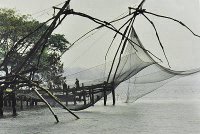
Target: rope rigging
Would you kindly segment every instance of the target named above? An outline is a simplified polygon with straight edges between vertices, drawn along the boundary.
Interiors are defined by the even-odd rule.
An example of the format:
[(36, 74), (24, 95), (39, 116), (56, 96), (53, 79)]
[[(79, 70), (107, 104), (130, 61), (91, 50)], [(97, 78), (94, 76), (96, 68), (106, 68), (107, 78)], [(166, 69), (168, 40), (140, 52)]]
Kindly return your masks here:
[[(152, 26), (154, 30), (160, 46), (162, 49), (164, 55), (170, 69), (170, 63), (168, 60), (164, 47), (162, 43), (155, 25), (152, 20), (149, 19), (146, 15), (147, 13), (151, 13), (141, 7), (144, 5), (145, 0), (143, 0), (139, 5), (137, 8), (128, 7), (130, 12), (129, 13), (132, 17), (129, 18), (120, 28), (116, 28), (110, 24), (92, 17), (85, 14), (73, 11), (69, 14), (73, 14), (88, 18), (97, 23), (101, 25), (91, 30), (83, 35), (78, 39), (74, 42), (72, 46), (89, 33), (99, 29), (100, 28), (105, 27), (115, 32), (115, 34), (112, 39), (108, 48), (105, 56), (104, 73), (103, 78), (98, 79), (100, 83), (104, 81), (107, 78), (107, 82), (105, 83), (114, 83), (114, 86), (116, 86), (120, 84), (120, 83), (129, 79), (129, 83), (131, 83), (130, 80), (131, 77), (137, 75), (135, 74), (140, 74), (136, 77), (135, 78), (134, 83), (135, 87), (141, 86), (139, 82), (143, 78), (151, 76), (151, 75), (156, 77), (157, 73), (162, 73), (167, 76), (163, 76), (162, 78), (155, 79), (156, 84), (157, 83), (161, 83), (161, 85), (155, 87), (160, 87), (163, 85), (162, 82), (169, 79), (174, 77), (177, 75), (182, 75), (183, 73), (184, 72), (179, 72), (173, 71), (169, 69), (163, 68), (160, 64), (151, 58), (153, 57), (162, 62), (162, 61), (159, 57), (155, 55), (150, 51), (145, 49), (141, 43), (136, 33), (132, 32), (135, 31), (133, 25), (134, 21), (138, 15), (142, 15)], [(107, 56), (113, 44), (113, 43), (118, 35), (122, 36), (121, 37), (121, 40), (118, 47), (111, 64), (107, 62), (106, 63), (107, 57)], [(133, 55), (126, 56), (122, 56), (125, 50), (126, 48), (127, 50), (127, 45), (132, 46), (133, 50), (135, 51)], [(140, 73), (142, 69), (143, 70), (149, 70), (147, 69), (153, 66), (155, 66), (158, 70), (154, 72), (150, 72), (146, 74), (141, 75)], [(157, 89), (151, 89), (153, 90), (146, 91), (143, 93), (137, 96), (136, 100), (141, 97)], [(147, 56), (148, 62), (142, 61), (144, 60), (137, 55), (138, 53), (142, 53), (142, 54)], [(74, 74), (74, 78), (78, 76), (80, 74), (84, 72), (85, 73), (89, 72), (89, 69)], [(106, 78), (106, 71), (105, 71), (107, 67), (111, 67), (109, 72), (107, 77)], [(127, 71), (127, 64), (132, 62), (129, 60), (133, 60), (133, 64), (129, 65), (129, 69)], [(189, 30), (186, 25), (181, 22), (177, 20), (175, 21), (178, 22)], [(154, 84), (151, 82), (146, 82), (145, 81), (146, 79), (143, 80), (146, 84)], [(91, 69), (98, 68), (101, 66), (97, 66), (93, 68), (91, 68)], [(192, 34), (196, 36), (195, 32), (191, 32)], [(117, 58), (118, 60), (117, 65), (115, 62)], [(132, 9), (134, 9), (134, 13), (130, 11)], [(134, 39), (130, 38), (130, 36), (134, 36)], [(191, 73), (186, 71), (188, 75), (189, 74), (193, 74)], [(96, 79), (93, 79), (93, 84)], [(97, 96), (101, 96), (99, 93)], [(157, 16), (160, 17), (164, 17), (162, 16)], [(194, 72), (198, 72), (197, 70)], [(110, 82), (110, 78), (112, 79)], [(128, 90), (130, 90), (129, 88), (128, 86)], [(111, 91), (107, 93), (111, 93)], [(116, 66), (113, 65), (116, 64)], [(135, 66), (133, 65), (136, 64)]]
[[(94, 105), (98, 101), (103, 97), (105, 102), (108, 94), (112, 93), (114, 97), (114, 91), (119, 84), (129, 79), (129, 85), (131, 82), (130, 78), (137, 75), (134, 80), (134, 86), (139, 87), (136, 95), (135, 93), (135, 100), (157, 89), (153, 87), (150, 90), (150, 87), (143, 89), (145, 87), (152, 81), (157, 84), (155, 87), (160, 87), (165, 81), (180, 75), (189, 75), (200, 71), (200, 69), (195, 70), (183, 71), (182, 72), (169, 69), (162, 66), (157, 62), (153, 59), (155, 58), (160, 61), (162, 61), (159, 57), (155, 55), (151, 52), (149, 50), (145, 49), (135, 31), (133, 25), (138, 15), (142, 15), (151, 25), (153, 28), (161, 48), (170, 69), (170, 62), (169, 62), (163, 45), (159, 36), (159, 34), (154, 23), (146, 14), (167, 19), (172, 20), (178, 23), (183, 26), (191, 32), (194, 36), (199, 37), (200, 36), (196, 34), (186, 25), (180, 21), (170, 17), (157, 14), (149, 12), (145, 9), (143, 9), (143, 5), (146, 0), (142, 0), (139, 5), (135, 8), (129, 7), (129, 11), (129, 14), (121, 16), (118, 18), (108, 22), (99, 19), (89, 15), (81, 12), (77, 12), (69, 8), (69, 1), (65, 2), (62, 8), (54, 7), (54, 10), (58, 10), (58, 13), (26, 36), (18, 41), (11, 49), (7, 54), (4, 59), (0, 66), (2, 68), (9, 58), (14, 55), (15, 52), (21, 50), (21, 43), (28, 37), (32, 35), (47, 23), (50, 21), (52, 21), (49, 27), (45, 31), (41, 37), (29, 50), (27, 55), (23, 58), (21, 63), (18, 63), (16, 68), (11, 71), (9, 75), (1, 77), (0, 78), (3, 82), (2, 82), (6, 88), (13, 82), (24, 83), (37, 88), (43, 91), (49, 95), (51, 99), (52, 99), (78, 119), (79, 117), (73, 113), (68, 109), (75, 110), (81, 110), (89, 107)], [(71, 48), (77, 43), (81, 40), (85, 40), (97, 33), (100, 29), (105, 28), (115, 33), (109, 45), (105, 54), (105, 63), (94, 67), (92, 69), (100, 68), (104, 68), (103, 73), (105, 75), (98, 77), (95, 75), (93, 79), (89, 80), (92, 74), (87, 73), (87, 79), (81, 84), (83, 85), (76, 84), (76, 87), (68, 87), (64, 89), (67, 97), (66, 104), (67, 106), (63, 105), (49, 90), (42, 87), (32, 79), (28, 79), (25, 75), (31, 72), (32, 74), (29, 76), (33, 77), (35, 71), (41, 62), (40, 58), (46, 46), (49, 37), (52, 33), (62, 22), (68, 15), (74, 15), (89, 19), (90, 20), (99, 25), (86, 33), (72, 43), (68, 48)], [(121, 37), (115, 54), (111, 62), (107, 62), (107, 57), (114, 42), (119, 35)], [(36, 53), (40, 53), (39, 54), (36, 68), (26, 69), (25, 66), (34, 58)], [(35, 89), (36, 94), (45, 102), (51, 111), (55, 118), (57, 122), (59, 121), (57, 116), (48, 104)], [(81, 73), (89, 71), (91, 69), (89, 69), (73, 74), (68, 75), (65, 77), (77, 76)], [(118, 28), (114, 24), (115, 23), (127, 19), (125, 23)], [(88, 51), (94, 44), (93, 42), (78, 58)], [(131, 47), (129, 54), (124, 56), (124, 52), (129, 48), (127, 47)], [(108, 75), (106, 70), (109, 66)], [(151, 81), (146, 80), (151, 77)], [(151, 67), (155, 69), (156, 71), (152, 70)], [(60, 57), (66, 52), (64, 51)], [(129, 92), (131, 87), (128, 87)], [(29, 45), (24, 51), (28, 49)], [(130, 11), (133, 8), (133, 12)], [(99, 40), (95, 40), (95, 42)], [(159, 74), (155, 74), (158, 72)], [(104, 36), (105, 34), (101, 35)], [(113, 100), (114, 105), (114, 99)]]

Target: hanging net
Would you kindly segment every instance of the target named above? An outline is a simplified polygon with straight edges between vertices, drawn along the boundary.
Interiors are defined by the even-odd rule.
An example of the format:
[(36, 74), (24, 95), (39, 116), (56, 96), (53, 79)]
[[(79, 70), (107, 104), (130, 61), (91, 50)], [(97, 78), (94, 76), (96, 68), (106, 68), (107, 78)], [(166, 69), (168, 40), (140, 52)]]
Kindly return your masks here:
[[(70, 109), (75, 110), (81, 110), (89, 107), (95, 104), (96, 102), (105, 97), (118, 87), (122, 82), (129, 80), (130, 86), (127, 95), (127, 102), (132, 102), (142, 97), (147, 94), (152, 92), (165, 84), (170, 81), (178, 79), (178, 78), (198, 72), (200, 69), (191, 70), (185, 71), (174, 71), (169, 69), (162, 66), (152, 58), (150, 53), (144, 48), (137, 35), (134, 29), (132, 27), (132, 31), (130, 36), (131, 42), (129, 41), (127, 44), (126, 49), (120, 61), (118, 68), (116, 72), (112, 70), (109, 79), (108, 78), (109, 70), (112, 65), (112, 62), (108, 62), (104, 64), (70, 75), (66, 76), (67, 81), (66, 81), (69, 86), (66, 94), (68, 99), (66, 103)], [(80, 82), (78, 86), (74, 82), (77, 77)], [(116, 67), (115, 63), (113, 68), (117, 68)]]

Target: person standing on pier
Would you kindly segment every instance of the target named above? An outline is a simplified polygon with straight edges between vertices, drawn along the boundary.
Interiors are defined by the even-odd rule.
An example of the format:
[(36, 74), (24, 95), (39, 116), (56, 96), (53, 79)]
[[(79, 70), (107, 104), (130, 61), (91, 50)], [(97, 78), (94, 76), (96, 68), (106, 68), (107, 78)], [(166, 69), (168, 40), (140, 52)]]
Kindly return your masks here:
[(75, 83), (77, 90), (80, 86), (79, 83), (79, 81), (76, 77), (76, 81)]
[(63, 81), (63, 96), (66, 91), (67, 93), (67, 85), (65, 81)]
[(67, 90), (67, 85), (65, 81), (63, 83), (63, 90)]
[(76, 94), (79, 88), (80, 88), (79, 81), (76, 77), (75, 86), (75, 90), (72, 91), (74, 98), (73, 96), (74, 100), (74, 105), (76, 105), (77, 104), (76, 99)]

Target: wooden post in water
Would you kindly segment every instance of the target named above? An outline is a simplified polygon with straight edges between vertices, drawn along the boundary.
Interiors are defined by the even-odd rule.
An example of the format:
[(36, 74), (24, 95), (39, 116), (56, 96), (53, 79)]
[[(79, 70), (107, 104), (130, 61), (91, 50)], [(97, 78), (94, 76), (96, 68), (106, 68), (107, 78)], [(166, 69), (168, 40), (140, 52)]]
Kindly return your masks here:
[[(90, 90), (89, 88), (89, 92), (90, 100), (93, 107), (94, 105), (94, 95), (92, 87)], [(93, 85), (92, 84), (92, 86), (93, 86)]]
[(50, 105), (42, 96), (37, 90), (38, 89), (33, 88), (33, 89), (38, 96), (48, 107), (54, 116), (58, 124), (59, 121), (57, 116), (54, 112)]
[(11, 96), (9, 94), (8, 99), (8, 107), (11, 107)]
[(70, 88), (70, 86), (68, 86), (66, 90), (65, 88), (66, 96), (66, 106), (68, 106), (68, 102), (69, 96), (68, 95), (68, 91)]
[[(61, 106), (71, 114), (77, 118), (75, 119), (79, 119), (79, 117), (70, 110), (58, 100), (58, 98), (51, 94), (52, 93), (47, 90), (47, 89), (40, 87), (37, 83), (30, 81), (29, 82), (30, 84), (44, 91), (53, 99)], [(37, 93), (39, 98), (40, 96), (40, 98), (45, 100), (42, 101), (47, 102), (45, 103), (49, 106), (48, 102), (40, 95), (38, 91), (34, 88), (36, 93), (36, 95)], [(21, 79), (28, 81), (29, 80), (25, 78), (20, 76)], [(57, 120), (58, 122), (57, 116), (54, 115), (54, 116)], [(52, 109), (50, 109), (52, 107), (48, 108), (51, 110), (49, 111), (52, 111)]]
[(13, 112), (13, 116), (16, 116), (17, 115), (16, 108), (16, 98), (14, 90), (11, 94), (12, 106)]
[(28, 108), (28, 98), (26, 96), (26, 105)]
[(34, 98), (35, 106), (37, 106), (37, 101), (39, 100), (35, 99)]
[(0, 117), (3, 116), (3, 92), (4, 91), (0, 90)]
[(84, 105), (86, 105), (86, 95), (84, 87), (84, 84), (82, 82), (82, 91), (83, 97)]
[(113, 101), (113, 105), (115, 105), (115, 101), (116, 103), (115, 98), (115, 94), (114, 83), (112, 81), (111, 86), (111, 88)]
[(107, 86), (107, 83), (105, 81), (103, 87), (104, 100), (104, 106), (106, 106), (107, 98), (106, 90)]
[(67, 84), (65, 82), (64, 80), (63, 87), (63, 96), (65, 92), (66, 97), (65, 95), (66, 102), (66, 106), (68, 106), (68, 92), (69, 86), (67, 86)]
[(92, 93), (92, 103), (94, 107), (94, 89), (91, 89)]
[(33, 98), (30, 98), (30, 105), (31, 107), (35, 105), (34, 104)]
[(91, 89), (89, 89), (89, 93), (90, 103), (92, 103), (92, 100)]
[(20, 96), (20, 109), (23, 110), (23, 96)]
[(3, 101), (4, 101), (4, 106), (7, 106), (7, 101), (8, 103), (7, 98), (6, 96)]
[(74, 105), (76, 105), (76, 93), (75, 89), (76, 91), (76, 87), (73, 92), (73, 95)]

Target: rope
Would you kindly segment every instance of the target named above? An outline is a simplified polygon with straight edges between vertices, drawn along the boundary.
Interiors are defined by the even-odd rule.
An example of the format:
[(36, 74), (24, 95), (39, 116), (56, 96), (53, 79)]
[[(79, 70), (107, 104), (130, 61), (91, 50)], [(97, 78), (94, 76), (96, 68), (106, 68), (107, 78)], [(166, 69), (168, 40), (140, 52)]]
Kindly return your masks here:
[[(48, 7), (48, 8), (38, 11), (35, 12), (31, 14), (33, 16), (44, 12), (46, 13), (50, 11), (51, 9), (52, 11), (52, 7)], [(52, 6), (54, 7), (55, 6), (59, 6), (65, 3), (66, 2), (61, 2), (63, 3), (60, 3), (56, 5)], [(46, 11), (47, 12), (45, 12), (45, 11)]]
[[(77, 62), (82, 56), (86, 54), (86, 52), (87, 52), (95, 45), (95, 41), (96, 42), (102, 38), (102, 37), (106, 35), (107, 34), (104, 34), (108, 32), (104, 32), (100, 35), (102, 36), (100, 36), (90, 44), (86, 50), (84, 51), (74, 60), (66, 67), (67, 69), (70, 65), (71, 66)], [(98, 64), (98, 66), (99, 66), (99, 65)]]
[(163, 52), (169, 67), (171, 68), (169, 62), (169, 61), (166, 55), (164, 48), (162, 44), (157, 30), (154, 23), (153, 24), (153, 20), (152, 22), (145, 14), (142, 14), (149, 22), (152, 26), (156, 34), (156, 36), (158, 40)]

